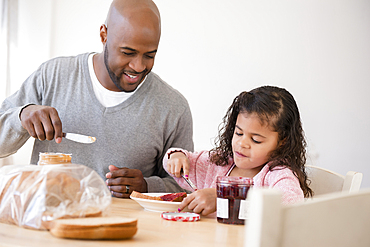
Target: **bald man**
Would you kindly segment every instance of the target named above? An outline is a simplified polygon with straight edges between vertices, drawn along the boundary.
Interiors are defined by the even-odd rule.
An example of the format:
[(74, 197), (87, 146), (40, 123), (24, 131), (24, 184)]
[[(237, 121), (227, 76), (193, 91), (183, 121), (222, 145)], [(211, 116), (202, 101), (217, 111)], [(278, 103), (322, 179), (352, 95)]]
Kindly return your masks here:
[[(37, 164), (39, 152), (53, 152), (72, 153), (72, 162), (92, 167), (106, 182), (113, 196), (127, 198), (132, 191), (147, 192), (176, 192), (182, 190), (177, 184), (163, 169), (161, 163), (167, 148), (176, 147), (192, 151), (193, 147), (192, 132), (192, 118), (189, 106), (185, 98), (152, 71), (161, 33), (161, 24), (159, 11), (154, 3), (148, 0), (114, 0), (110, 7), (105, 24), (100, 27), (100, 37), (103, 47), (102, 53), (86, 53), (71, 57), (58, 57), (45, 62), (25, 81), (17, 92), (5, 100), (0, 109), (0, 157), (5, 157), (14, 153), (31, 137), (35, 138), (31, 160), (31, 164)], [(92, 144), (81, 144), (63, 138), (63, 134), (68, 132), (95, 136), (97, 141)]]

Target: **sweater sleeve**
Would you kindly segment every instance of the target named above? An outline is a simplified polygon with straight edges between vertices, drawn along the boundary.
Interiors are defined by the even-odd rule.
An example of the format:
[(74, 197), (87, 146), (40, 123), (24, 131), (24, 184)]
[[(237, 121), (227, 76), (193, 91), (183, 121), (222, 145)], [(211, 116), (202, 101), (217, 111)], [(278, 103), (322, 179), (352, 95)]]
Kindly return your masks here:
[(24, 144), (28, 140), (30, 136), (27, 131), (23, 127), (20, 120), (19, 115), (22, 109), (28, 105), (33, 104), (41, 104), (39, 95), (38, 91), (42, 88), (42, 78), (41, 74), (42, 69), (40, 65), (40, 68), (36, 71), (25, 81), (17, 92), (5, 99), (1, 106), (0, 111), (0, 158), (8, 156), (18, 151)]

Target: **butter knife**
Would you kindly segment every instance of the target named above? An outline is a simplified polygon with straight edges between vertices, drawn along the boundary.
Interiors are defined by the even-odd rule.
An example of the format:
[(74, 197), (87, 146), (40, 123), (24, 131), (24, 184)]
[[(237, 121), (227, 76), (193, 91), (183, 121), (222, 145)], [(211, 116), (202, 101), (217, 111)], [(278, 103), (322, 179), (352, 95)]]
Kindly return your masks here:
[(188, 183), (191, 188), (195, 191), (197, 190), (197, 188), (191, 180), (186, 178), (185, 177), (182, 173), (181, 175), (186, 182)]
[(89, 144), (95, 142), (96, 140), (96, 138), (94, 137), (84, 135), (73, 133), (63, 133), (63, 137), (70, 140), (81, 143)]

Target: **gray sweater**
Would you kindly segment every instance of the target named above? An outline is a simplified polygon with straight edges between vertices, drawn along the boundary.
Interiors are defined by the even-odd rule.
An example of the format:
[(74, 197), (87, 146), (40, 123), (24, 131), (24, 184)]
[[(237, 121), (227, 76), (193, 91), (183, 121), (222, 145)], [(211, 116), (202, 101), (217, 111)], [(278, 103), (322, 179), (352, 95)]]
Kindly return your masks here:
[(0, 157), (5, 157), (14, 153), (25, 143), (30, 136), (22, 126), (19, 117), (20, 110), (28, 104), (45, 105), (56, 108), (62, 122), (63, 132), (78, 133), (97, 137), (96, 143), (90, 144), (80, 144), (64, 139), (59, 145), (53, 141), (43, 141), (35, 140), (30, 164), (37, 164), (39, 152), (54, 152), (71, 153), (73, 163), (86, 165), (95, 170), (104, 179), (110, 165), (132, 168), (141, 170), (148, 185), (148, 192), (174, 192), (180, 190), (179, 185), (164, 171), (161, 160), (169, 147), (177, 147), (193, 151), (192, 128), (192, 118), (189, 106), (185, 98), (177, 91), (163, 81), (153, 72), (149, 73), (145, 82), (132, 96), (122, 103), (116, 106), (107, 108), (101, 105), (94, 93), (88, 69), (88, 53), (72, 57), (61, 57), (50, 60), (43, 64), (26, 80), (18, 91), (3, 102), (0, 109)]

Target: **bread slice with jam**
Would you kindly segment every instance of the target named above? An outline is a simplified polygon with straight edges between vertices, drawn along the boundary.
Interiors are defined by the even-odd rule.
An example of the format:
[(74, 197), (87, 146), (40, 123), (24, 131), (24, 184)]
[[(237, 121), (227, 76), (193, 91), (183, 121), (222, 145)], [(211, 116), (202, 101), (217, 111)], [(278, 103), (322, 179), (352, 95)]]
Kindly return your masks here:
[(175, 202), (180, 202), (187, 196), (186, 192), (172, 193), (167, 194), (159, 196), (151, 196), (135, 191), (134, 190), (131, 194), (132, 197), (145, 199), (152, 200), (164, 201)]

